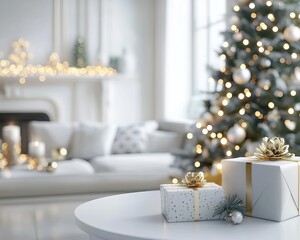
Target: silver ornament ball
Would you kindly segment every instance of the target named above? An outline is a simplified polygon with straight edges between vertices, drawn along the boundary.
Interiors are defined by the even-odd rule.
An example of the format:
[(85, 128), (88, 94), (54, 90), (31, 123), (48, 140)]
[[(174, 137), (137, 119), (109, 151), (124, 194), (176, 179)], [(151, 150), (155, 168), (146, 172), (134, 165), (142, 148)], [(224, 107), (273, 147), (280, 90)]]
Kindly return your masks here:
[(242, 143), (245, 139), (246, 137), (246, 133), (245, 129), (240, 126), (239, 124), (236, 124), (228, 130), (227, 135), (228, 140), (232, 143), (238, 144)]
[(243, 219), (243, 216), (241, 212), (237, 211), (233, 211), (230, 215), (231, 215), (231, 219), (233, 223), (234, 224), (238, 224), (242, 223)]
[(249, 69), (245, 68), (246, 69), (240, 69), (240, 68), (236, 70), (233, 74), (233, 78), (234, 82), (240, 85), (244, 84), (250, 81), (251, 77), (251, 73)]
[(296, 26), (292, 25), (288, 27), (284, 30), (283, 35), (286, 41), (291, 42), (295, 42), (300, 40), (300, 28)]
[(260, 64), (263, 68), (267, 68), (271, 66), (271, 61), (270, 60), (266, 58), (262, 58), (260, 62)]

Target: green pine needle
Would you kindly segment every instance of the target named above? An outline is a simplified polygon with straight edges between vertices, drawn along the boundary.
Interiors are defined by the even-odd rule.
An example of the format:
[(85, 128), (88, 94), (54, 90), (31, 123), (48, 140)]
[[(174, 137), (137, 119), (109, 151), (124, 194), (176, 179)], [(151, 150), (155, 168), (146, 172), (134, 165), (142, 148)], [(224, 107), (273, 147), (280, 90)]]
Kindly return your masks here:
[(213, 217), (218, 216), (223, 219), (225, 216), (234, 211), (238, 211), (242, 213), (244, 215), (246, 212), (246, 208), (242, 200), (237, 196), (239, 195), (235, 194), (227, 197), (217, 206), (213, 215)]

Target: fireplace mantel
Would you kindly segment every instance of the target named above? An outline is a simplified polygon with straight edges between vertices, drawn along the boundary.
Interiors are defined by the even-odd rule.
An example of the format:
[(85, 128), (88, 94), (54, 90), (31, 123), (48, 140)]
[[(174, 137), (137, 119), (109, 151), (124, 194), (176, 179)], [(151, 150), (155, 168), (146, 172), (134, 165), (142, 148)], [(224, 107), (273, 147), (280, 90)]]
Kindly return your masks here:
[[(35, 99), (37, 104), (40, 101), (45, 99), (54, 104), (57, 111), (57, 115), (56, 120), (62, 122), (82, 121), (84, 120), (108, 122), (109, 120), (110, 88), (110, 82), (116, 79), (116, 76), (108, 77), (94, 77), (90, 76), (84, 77), (80, 76), (48, 76), (45, 81), (41, 81), (36, 77), (27, 78), (25, 84), (20, 84), (18, 77), (0, 77), (0, 102), (4, 99), (7, 101), (11, 99), (15, 102), (18, 98), (22, 102), (23, 100), (30, 99), (32, 105)], [(3, 110), (0, 104), (0, 113)], [(14, 104), (19, 105), (19, 102)]]

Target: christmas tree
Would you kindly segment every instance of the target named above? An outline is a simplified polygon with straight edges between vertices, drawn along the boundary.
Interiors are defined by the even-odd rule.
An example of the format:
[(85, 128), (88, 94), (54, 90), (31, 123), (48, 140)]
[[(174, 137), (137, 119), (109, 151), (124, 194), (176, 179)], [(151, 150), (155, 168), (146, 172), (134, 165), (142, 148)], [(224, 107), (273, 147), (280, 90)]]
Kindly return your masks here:
[(231, 20), (230, 29), (224, 33), (224, 42), (218, 54), (225, 64), (211, 74), (215, 84), (215, 89), (212, 100), (206, 102), (206, 111), (201, 114), (199, 120), (187, 135), (191, 147), (181, 154), (180, 167), (187, 171), (203, 169), (209, 169), (213, 166), (219, 167), (220, 160), (228, 157), (251, 156), (255, 151), (256, 147), (263, 137), (270, 137), (275, 136), (284, 137), (292, 152), (300, 154), (300, 90), (299, 86), (300, 80), (300, 31), (299, 27), (300, 15), (297, 11), (298, 6), (291, 2), (284, 2), (272, 0), (240, 0), (238, 5), (233, 6), (234, 14)]

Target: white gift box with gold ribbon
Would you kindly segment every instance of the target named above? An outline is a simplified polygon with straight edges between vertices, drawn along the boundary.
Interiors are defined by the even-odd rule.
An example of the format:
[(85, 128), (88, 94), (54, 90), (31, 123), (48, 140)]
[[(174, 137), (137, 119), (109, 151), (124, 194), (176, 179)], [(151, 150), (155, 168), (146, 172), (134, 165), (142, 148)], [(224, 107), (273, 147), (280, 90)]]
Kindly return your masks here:
[(224, 198), (224, 193), (223, 188), (218, 185), (214, 183), (206, 183), (204, 186), (196, 188), (187, 187), (182, 184), (164, 184), (160, 185), (161, 197), (161, 207), (162, 213), (165, 217), (168, 222), (181, 222), (190, 221), (209, 220), (218, 219), (218, 216), (213, 217), (214, 212), (216, 207)]
[(262, 143), (257, 150), (256, 157), (245, 157), (222, 160), (222, 185), (226, 195), (236, 194), (242, 199), (246, 206), (247, 210), (246, 215), (276, 221), (282, 221), (299, 215), (300, 197), (300, 157), (294, 157), (294, 154), (288, 153), (288, 145), (284, 145), (284, 139), (275, 137), (276, 138), (264, 138)]

